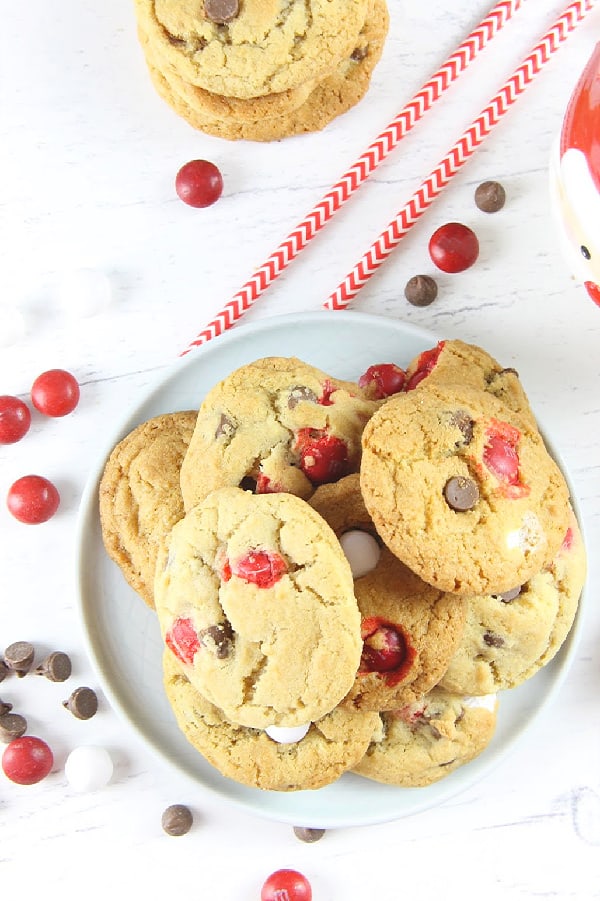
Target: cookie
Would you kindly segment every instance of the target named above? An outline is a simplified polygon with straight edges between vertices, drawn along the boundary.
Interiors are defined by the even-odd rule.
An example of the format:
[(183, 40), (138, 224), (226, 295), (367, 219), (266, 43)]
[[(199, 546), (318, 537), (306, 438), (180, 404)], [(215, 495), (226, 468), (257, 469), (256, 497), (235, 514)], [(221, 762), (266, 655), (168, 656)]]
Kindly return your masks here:
[(350, 567), (331, 528), (304, 501), (290, 494), (254, 495), (236, 488), (225, 488), (214, 492), (176, 524), (169, 536), (168, 549), (156, 565), (155, 602), (164, 641), (196, 689), (235, 723), (258, 728), (274, 726), (293, 727), (313, 722), (332, 710), (342, 699), (353, 684), (361, 653), (360, 618), (354, 594)]
[(158, 549), (173, 526), (185, 514), (179, 484), (179, 474), (182, 461), (191, 439), (197, 415), (194, 410), (161, 415), (141, 424), (118, 443), (110, 455), (104, 469), (99, 488), (99, 508), (103, 544), (110, 558), (120, 567), (127, 582), (150, 607), (154, 607), (153, 582)]
[(215, 94), (246, 99), (293, 89), (314, 78), (317, 73), (325, 75), (335, 70), (340, 61), (352, 53), (359, 33), (365, 21), (369, 4), (368, 0), (292, 0), (283, 4), (278, 0), (244, 0), (240, 3), (226, 3), (230, 8), (226, 17), (214, 15), (214, 0), (192, 0), (184, 4), (177, 0), (135, 0), (136, 17), (144, 33), (177, 75), (185, 81)]
[[(367, 21), (351, 53), (342, 60), (334, 71), (319, 82), (306, 83), (303, 87), (294, 89), (293, 99), (286, 111), (271, 114), (274, 95), (245, 101), (246, 107), (230, 104), (231, 112), (227, 114), (217, 112), (217, 108), (225, 105), (225, 100), (213, 100), (209, 108), (207, 96), (198, 94), (195, 88), (162, 63), (157, 66), (156, 57), (148, 54), (146, 59), (151, 80), (160, 96), (183, 118), (193, 127), (212, 135), (230, 140), (270, 141), (321, 130), (334, 119), (351, 109), (364, 97), (369, 87), (373, 71), (381, 56), (389, 24), (387, 8), (384, 0), (375, 0), (374, 11)], [(311, 90), (300, 104), (296, 102), (307, 85)], [(256, 100), (270, 101), (271, 105), (256, 102)], [(287, 99), (287, 93), (281, 100), (282, 105)]]
[(518, 686), (551, 660), (562, 645), (573, 623), (586, 574), (586, 556), (581, 533), (574, 514), (565, 541), (552, 563), (526, 583), (502, 595), (486, 595), (468, 599), (467, 621), (462, 640), (439, 685), (448, 690), (466, 694), (483, 695)]
[(394, 554), (425, 581), (442, 590), (464, 594), (498, 594), (523, 584), (551, 562), (561, 546), (569, 524), (569, 491), (562, 473), (548, 452), (539, 433), (526, 419), (520, 419), (494, 396), (472, 388), (432, 387), (393, 396), (374, 414), (364, 430), (361, 469), (361, 492), (379, 535)]
[(467, 698), (435, 688), (420, 700), (400, 710), (380, 713), (381, 725), (379, 735), (370, 745), (364, 757), (354, 768), (353, 772), (378, 782), (405, 787), (423, 787), (437, 782), (476, 757), (487, 747), (495, 732), (497, 709), (497, 700), (493, 694), (484, 698)]
[(516, 370), (504, 367), (481, 347), (455, 339), (446, 339), (441, 341), (434, 347), (420, 354), (410, 362), (406, 370), (406, 381), (405, 390), (413, 390), (419, 386), (424, 387), (452, 385), (460, 386), (465, 385), (482, 390), (494, 396), (520, 417), (536, 427), (536, 420)]
[(320, 788), (335, 781), (362, 758), (379, 723), (377, 713), (344, 710), (338, 707), (310, 726), (308, 732), (298, 741), (283, 743), (274, 740), (263, 730), (246, 727), (229, 721), (221, 711), (196, 691), (171, 654), (167, 652), (164, 658), (164, 680), (165, 690), (179, 727), (190, 743), (223, 775), (250, 787), (284, 792)]
[(294, 358), (268, 357), (249, 364), (235, 371), (211, 390), (201, 403), (193, 436), (181, 468), (181, 489), (186, 509), (190, 509), (211, 491), (226, 486), (249, 488), (260, 494), (268, 492), (287, 492), (305, 499), (311, 495), (316, 484), (334, 480), (359, 469), (362, 429), (378, 403), (364, 399), (358, 385), (332, 378), (320, 370)]
[[(418, 578), (383, 545), (372, 568), (354, 578), (354, 590), (361, 616), (361, 630), (363, 649), (360, 666), (354, 683), (344, 702), (355, 709), (386, 710), (412, 703), (436, 685), (442, 677), (461, 640), (467, 613), (467, 604), (463, 598), (439, 591)], [(329, 523), (343, 546), (350, 549), (347, 540), (365, 539), (377, 534), (362, 499), (358, 474), (353, 474), (336, 483), (320, 486), (308, 502)], [(349, 552), (350, 563), (361, 562), (356, 550)]]

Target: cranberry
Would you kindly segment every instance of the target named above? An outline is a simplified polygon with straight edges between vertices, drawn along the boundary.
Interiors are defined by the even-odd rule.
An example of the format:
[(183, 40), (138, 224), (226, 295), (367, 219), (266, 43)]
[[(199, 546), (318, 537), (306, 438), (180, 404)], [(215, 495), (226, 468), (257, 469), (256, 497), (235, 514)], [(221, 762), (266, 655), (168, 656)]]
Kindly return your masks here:
[(383, 673), (398, 669), (404, 661), (406, 656), (406, 644), (403, 636), (399, 629), (392, 624), (382, 622), (375, 618), (370, 618), (363, 621), (362, 627), (363, 647), (361, 658), (361, 672), (378, 672)]
[(7, 505), (11, 514), (20, 521), (27, 524), (39, 524), (47, 521), (56, 513), (60, 502), (60, 495), (54, 484), (42, 476), (34, 475), (27, 475), (14, 482), (10, 488), (7, 497)]
[(165, 642), (174, 655), (183, 663), (191, 665), (197, 652), (200, 648), (200, 642), (192, 622), (190, 618), (177, 618), (165, 637)]
[(429, 252), (432, 260), (437, 267), (444, 272), (453, 273), (462, 272), (474, 264), (479, 254), (479, 242), (474, 232), (465, 225), (455, 222), (449, 222), (437, 229), (431, 237), (429, 243)]
[(255, 550), (250, 552), (235, 563), (232, 568), (232, 573), (245, 581), (256, 585), (260, 588), (271, 588), (288, 570), (286, 561), (279, 554), (271, 554), (266, 551)]
[(371, 366), (361, 375), (358, 381), (359, 387), (369, 389), (372, 396), (376, 399), (381, 399), (402, 391), (405, 383), (406, 377), (405, 371), (396, 365), (391, 363), (385, 363)]
[(49, 746), (42, 739), (32, 736), (23, 736), (10, 742), (6, 747), (2, 756), (2, 767), (5, 774), (12, 782), (23, 785), (31, 785), (39, 782), (49, 774), (53, 765), (53, 755)]
[(308, 434), (299, 436), (300, 450), (300, 468), (313, 484), (321, 484), (333, 482), (348, 474), (349, 468), (348, 450), (345, 442), (339, 438), (323, 432), (315, 432), (308, 429), (302, 431)]
[(31, 389), (31, 399), (34, 406), (42, 414), (52, 417), (62, 417), (73, 411), (79, 402), (80, 392), (78, 382), (71, 373), (61, 369), (53, 369), (45, 372), (36, 378)]
[(261, 892), (261, 901), (312, 901), (312, 890), (309, 882), (304, 875), (293, 869), (281, 869), (272, 873), (264, 883)]
[(22, 439), (29, 429), (31, 421), (31, 414), (27, 405), (17, 397), (6, 395), (0, 396), (0, 444), (12, 444)]
[(176, 175), (175, 184), (176, 192), (180, 199), (190, 206), (197, 208), (205, 208), (215, 203), (222, 194), (223, 186), (222, 176), (218, 168), (211, 162), (201, 159), (191, 161), (182, 166)]

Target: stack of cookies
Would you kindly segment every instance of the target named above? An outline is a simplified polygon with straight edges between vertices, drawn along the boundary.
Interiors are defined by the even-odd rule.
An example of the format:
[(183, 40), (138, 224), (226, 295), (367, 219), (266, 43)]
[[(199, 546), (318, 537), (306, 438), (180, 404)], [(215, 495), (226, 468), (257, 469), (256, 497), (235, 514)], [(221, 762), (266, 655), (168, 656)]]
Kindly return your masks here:
[(374, 68), (381, 55), (389, 24), (386, 0), (226, 0), (135, 0), (138, 33), (152, 82), (163, 99), (194, 127), (209, 134), (232, 140), (268, 141), (319, 130), (356, 104), (366, 94)]
[(480, 347), (444, 340), (402, 368), (391, 363), (371, 367), (355, 383), (340, 380), (296, 358), (265, 358), (242, 367), (210, 389), (197, 410), (166, 414), (142, 424), (118, 443), (108, 459), (100, 487), (100, 515), (105, 548), (132, 587), (157, 614), (164, 643), (164, 686), (178, 727), (202, 756), (227, 777), (256, 788), (285, 791), (320, 788), (348, 772), (391, 785), (418, 787), (434, 783), (482, 753), (494, 735), (500, 694), (531, 678), (557, 654), (573, 624), (586, 574), (586, 552), (564, 478), (544, 444), (516, 371), (503, 368)]

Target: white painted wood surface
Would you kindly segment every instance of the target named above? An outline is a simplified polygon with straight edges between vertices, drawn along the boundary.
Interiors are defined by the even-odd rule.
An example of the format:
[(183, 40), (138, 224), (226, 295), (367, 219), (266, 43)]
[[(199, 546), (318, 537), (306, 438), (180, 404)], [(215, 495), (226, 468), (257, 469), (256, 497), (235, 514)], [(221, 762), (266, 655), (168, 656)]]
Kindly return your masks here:
[[(29, 716), (30, 733), (44, 735), (56, 752), (54, 772), (38, 786), (17, 787), (0, 774), (0, 880), (2, 896), (15, 897), (15, 891), (54, 898), (212, 898), (221, 901), (254, 901), (267, 874), (285, 865), (298, 868), (311, 879), (315, 901), (493, 898), (592, 899), (600, 896), (600, 614), (598, 610), (600, 515), (599, 312), (571, 276), (562, 258), (550, 211), (547, 174), (550, 151), (574, 82), (600, 34), (600, 8), (593, 10), (353, 304), (353, 308), (417, 324), (440, 334), (478, 343), (519, 372), (535, 409), (560, 446), (580, 502), (591, 556), (585, 627), (574, 665), (554, 704), (489, 777), (440, 807), (393, 823), (330, 832), (316, 845), (302, 845), (288, 827), (252, 816), (191, 785), (150, 752), (108, 706), (83, 647), (73, 586), (74, 533), (78, 504), (97, 445), (136, 397), (181, 351), (355, 159), (492, 6), (484, 0), (390, 0), (391, 32), (366, 100), (323, 132), (267, 145), (223, 142), (195, 132), (156, 97), (146, 74), (131, 6), (122, 0), (3, 1), (0, 48), (0, 332), (17, 308), (26, 316), (26, 337), (0, 349), (0, 393), (24, 395), (43, 369), (60, 365), (74, 372), (83, 386), (77, 413), (60, 421), (35, 416), (31, 432), (20, 444), (0, 448), (0, 487), (3, 497), (14, 478), (40, 469), (61, 488), (62, 508), (54, 520), (37, 528), (17, 524), (1, 504), (0, 645), (27, 638), (42, 653), (59, 648), (71, 653), (75, 672), (68, 685), (91, 684), (100, 691), (101, 711), (89, 722), (76, 721), (59, 706), (67, 688), (31, 677), (0, 684), (0, 696)], [(248, 321), (319, 306), (565, 5), (555, 0), (528, 0), (500, 35), (246, 317)], [(433, 273), (426, 242), (438, 224), (461, 220), (478, 232), (482, 252), (476, 266), (459, 276), (437, 274), (441, 294), (429, 308), (411, 308), (402, 297), (405, 281), (417, 272)], [(112, 279), (115, 303), (101, 316), (79, 318), (59, 309), (57, 283), (65, 271), (96, 266)], [(69, 790), (63, 771), (65, 756), (77, 743), (108, 746), (117, 764), (113, 781), (101, 792), (79, 795)], [(223, 172), (226, 190), (218, 203), (206, 210), (189, 209), (174, 196), (173, 177), (182, 163), (197, 157), (214, 160)], [(509, 197), (504, 211), (492, 216), (478, 212), (471, 197), (478, 182), (491, 178), (502, 181)], [(196, 816), (192, 833), (177, 839), (163, 835), (159, 818), (167, 804), (188, 803)]]

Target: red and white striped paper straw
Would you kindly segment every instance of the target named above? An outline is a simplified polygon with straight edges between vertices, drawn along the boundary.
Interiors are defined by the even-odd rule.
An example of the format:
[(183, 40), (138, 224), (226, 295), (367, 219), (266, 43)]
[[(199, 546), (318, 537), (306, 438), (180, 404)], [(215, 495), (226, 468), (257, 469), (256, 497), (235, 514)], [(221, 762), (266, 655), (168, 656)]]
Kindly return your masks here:
[(406, 134), (435, 103), (520, 7), (525, 0), (501, 0), (459, 46), (353, 165), (296, 227), (225, 306), (222, 310), (188, 346), (181, 356), (221, 334), (235, 324), (252, 305), (366, 180)]
[(575, 0), (564, 11), (554, 24), (523, 61), (504, 85), (425, 180), (412, 197), (325, 302), (324, 308), (338, 310), (346, 308), (358, 292), (375, 273), (410, 229), (479, 146), (492, 129), (522, 93), (576, 26), (593, 7), (594, 0)]

